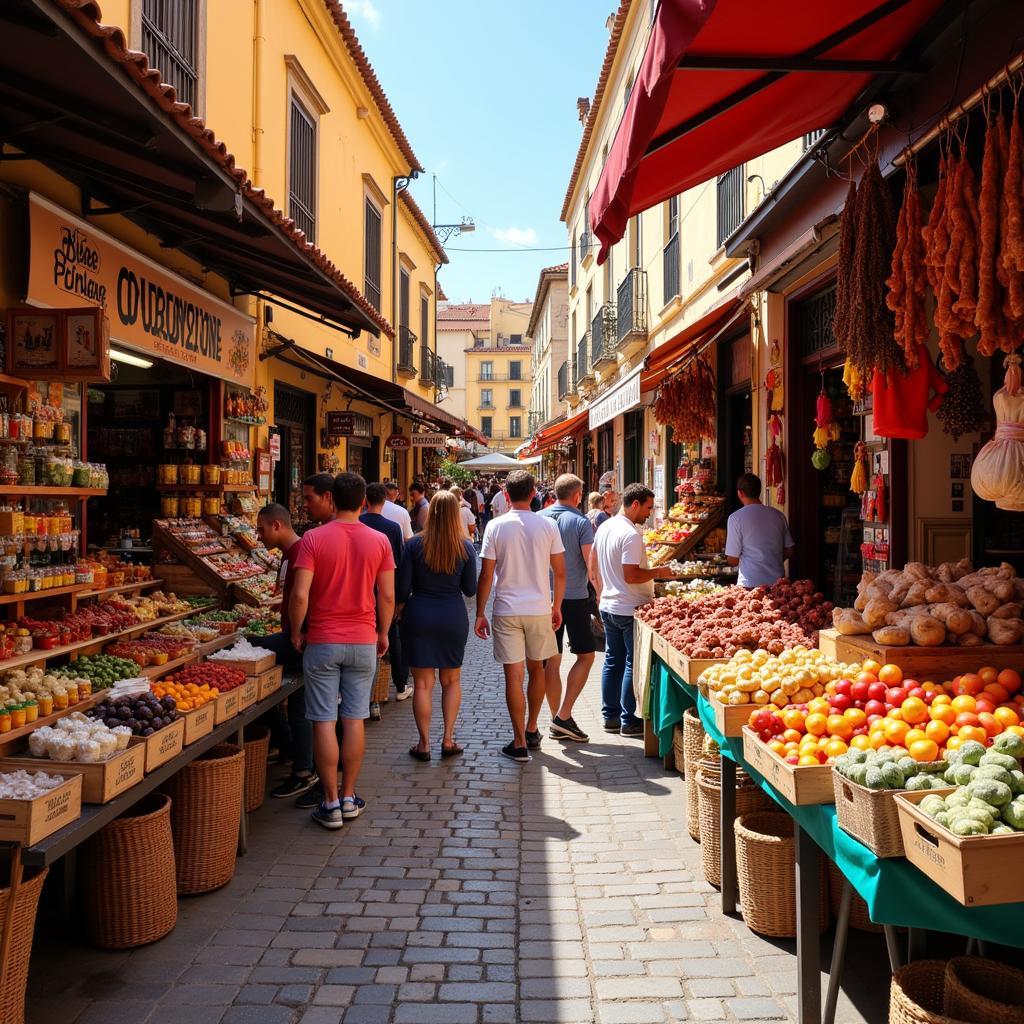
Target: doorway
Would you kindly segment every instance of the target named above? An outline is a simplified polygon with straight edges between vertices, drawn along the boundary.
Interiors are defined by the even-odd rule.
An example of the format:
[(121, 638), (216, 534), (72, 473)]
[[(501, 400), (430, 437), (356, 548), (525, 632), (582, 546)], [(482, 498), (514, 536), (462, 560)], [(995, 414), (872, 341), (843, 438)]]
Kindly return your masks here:
[(281, 436), (281, 458), (277, 465), (274, 480), (274, 499), (289, 509), (295, 521), (304, 520), (301, 498), (301, 482), (314, 472), (314, 440), (316, 399), (313, 394), (276, 382), (274, 390), (274, 415), (276, 427)]
[(636, 410), (625, 414), (624, 419), (624, 450), (623, 487), (627, 486), (632, 483), (645, 482), (643, 473), (644, 453), (643, 433), (644, 429), (644, 415), (642, 410)]

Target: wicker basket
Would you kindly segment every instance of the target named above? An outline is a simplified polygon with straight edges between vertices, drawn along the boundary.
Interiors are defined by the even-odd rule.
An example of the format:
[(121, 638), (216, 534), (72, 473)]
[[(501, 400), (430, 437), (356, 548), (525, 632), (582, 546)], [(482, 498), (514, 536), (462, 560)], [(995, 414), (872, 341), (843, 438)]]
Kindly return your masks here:
[[(853, 929), (873, 933), (879, 933), (883, 932), (883, 927), (872, 922), (868, 911), (867, 904), (857, 892), (853, 891), (851, 900), (849, 924)], [(827, 869), (831, 907), (834, 916), (838, 916), (841, 901), (844, 876), (831, 860), (827, 860)]]
[(391, 678), (391, 666), (389, 662), (383, 658), (378, 661), (378, 667), (371, 693), (371, 702), (380, 703), (384, 703), (388, 701)]
[(1024, 971), (992, 960), (974, 957), (957, 957), (947, 963), (945, 972), (944, 1011), (954, 1018), (961, 1017), (977, 1024), (1022, 1024), (1024, 1020)]
[[(721, 772), (719, 760), (704, 759), (699, 764), (697, 773), (701, 843), (701, 858), (703, 873), (706, 881), (715, 886), (721, 885), (720, 870), (721, 846), (720, 809)], [(771, 798), (765, 793), (741, 769), (737, 768), (736, 787), (736, 812), (737, 816), (768, 810), (775, 806)]]
[[(794, 821), (786, 814), (775, 810), (743, 814), (734, 822), (737, 860), (737, 871), (740, 903), (745, 923), (755, 933), (772, 937), (794, 937), (796, 933), (796, 891)], [(819, 875), (819, 931), (824, 932), (830, 919), (824, 873)]]
[(12, 906), (10, 901), (11, 887), (0, 889), (0, 921), (3, 925), (3, 939), (0, 943), (0, 1020), (5, 1024), (25, 1024), (25, 998), (32, 947), (36, 914), (42, 887), (48, 873), (48, 867), (31, 874), (22, 874), (19, 865), (14, 882), (15, 898)]
[(904, 857), (904, 849), (898, 814), (893, 790), (872, 790), (857, 784), (833, 771), (832, 775), (838, 824), (842, 829), (865, 845), (879, 858)]
[(176, 865), (177, 890), (179, 894), (192, 894), (210, 891), (226, 884), (234, 875), (244, 784), (244, 751), (236, 745), (218, 744), (178, 772), (166, 785), (172, 799), (171, 817)]
[(939, 960), (919, 960), (910, 963), (896, 970), (893, 975), (890, 990), (889, 1024), (969, 1024), (945, 1015), (943, 1011), (944, 1001), (946, 962)]
[(85, 855), (83, 897), (89, 938), (94, 945), (108, 949), (127, 949), (147, 944), (162, 938), (176, 926), (177, 910), (174, 847), (171, 829), (171, 799), (164, 793), (153, 793), (96, 833), (86, 844)]
[(267, 764), (270, 740), (270, 729), (266, 726), (257, 724), (246, 727), (244, 743), (245, 765), (245, 809), (247, 813), (255, 810), (264, 804), (267, 774)]
[(672, 747), (673, 761), (675, 769), (681, 776), (685, 777), (684, 726), (680, 723), (676, 723), (673, 728), (673, 743)]
[(699, 792), (697, 783), (698, 765), (702, 755), (702, 750), (705, 733), (702, 723), (695, 709), (686, 709), (683, 718), (683, 743), (687, 826), (690, 837), (699, 843), (701, 837), (699, 811)]

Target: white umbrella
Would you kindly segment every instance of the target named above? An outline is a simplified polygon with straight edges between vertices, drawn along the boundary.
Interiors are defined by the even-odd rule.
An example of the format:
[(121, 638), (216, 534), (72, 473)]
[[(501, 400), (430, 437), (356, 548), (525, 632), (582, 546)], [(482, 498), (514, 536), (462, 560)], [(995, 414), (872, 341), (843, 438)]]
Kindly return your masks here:
[(458, 466), (470, 469), (489, 470), (509, 470), (523, 467), (523, 460), (517, 460), (501, 453), (491, 453), (460, 462)]

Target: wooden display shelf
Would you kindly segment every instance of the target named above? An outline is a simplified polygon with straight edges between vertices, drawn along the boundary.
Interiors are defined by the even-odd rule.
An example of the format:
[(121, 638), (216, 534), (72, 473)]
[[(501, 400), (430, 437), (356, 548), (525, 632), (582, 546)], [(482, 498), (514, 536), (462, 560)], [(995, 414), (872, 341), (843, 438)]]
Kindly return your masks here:
[[(665, 564), (674, 559), (679, 559), (687, 555), (715, 528), (720, 525), (724, 511), (724, 505), (701, 522), (699, 526), (682, 541), (675, 545), (673, 551), (670, 556), (662, 558), (656, 563), (651, 563), (654, 568)], [(652, 541), (648, 547), (653, 546), (661, 547), (672, 546), (671, 542)]]
[(1019, 668), (1024, 662), (1024, 645), (1005, 646), (986, 643), (977, 646), (963, 647), (944, 645), (930, 647), (913, 645), (903, 646), (889, 646), (875, 643), (870, 634), (849, 636), (840, 634), (834, 629), (819, 631), (819, 650), (838, 661), (846, 663), (875, 660), (882, 664), (897, 664), (907, 677), (941, 682), (963, 672), (973, 671), (980, 666), (991, 666), (997, 668)]
[(172, 659), (161, 665), (150, 665), (140, 669), (139, 676), (155, 681), (179, 668), (196, 660), (198, 656), (194, 648), (190, 653), (176, 659)]
[(37, 728), (52, 725), (60, 719), (73, 712), (83, 712), (98, 702), (106, 692), (105, 690), (92, 691), (90, 696), (64, 709), (56, 710), (48, 716), (40, 716), (33, 722), (0, 734), (0, 751), (8, 750), (24, 739)]
[(0, 374), (0, 387), (4, 387), (27, 390), (29, 387), (29, 382), (24, 379), (1, 373)]
[(204, 493), (230, 493), (252, 491), (256, 491), (256, 485), (252, 483), (248, 484), (182, 484), (156, 484), (156, 490), (163, 492), (171, 492), (194, 491)]
[(108, 492), (106, 488), (30, 486), (5, 485), (0, 487), (0, 496), (33, 497), (63, 497), (83, 499), (94, 496), (105, 496)]
[(78, 584), (74, 585), (37, 591), (32, 591), (19, 594), (0, 594), (0, 605), (5, 605), (32, 602), (49, 597), (58, 597), (72, 594), (79, 595), (88, 589), (89, 584)]

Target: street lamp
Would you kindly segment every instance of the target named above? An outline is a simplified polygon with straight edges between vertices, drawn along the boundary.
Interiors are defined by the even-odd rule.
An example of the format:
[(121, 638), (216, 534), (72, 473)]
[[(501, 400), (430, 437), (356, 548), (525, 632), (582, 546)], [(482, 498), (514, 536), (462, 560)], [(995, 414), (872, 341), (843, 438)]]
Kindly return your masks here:
[(475, 224), (472, 218), (467, 216), (462, 218), (461, 223), (453, 224), (435, 224), (431, 226), (443, 246), (453, 237), (466, 233), (471, 233), (475, 231)]

